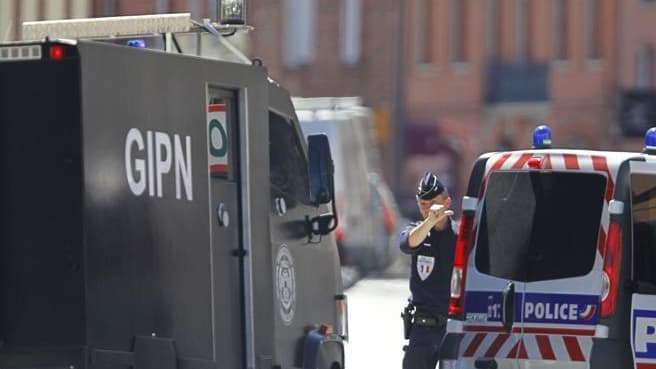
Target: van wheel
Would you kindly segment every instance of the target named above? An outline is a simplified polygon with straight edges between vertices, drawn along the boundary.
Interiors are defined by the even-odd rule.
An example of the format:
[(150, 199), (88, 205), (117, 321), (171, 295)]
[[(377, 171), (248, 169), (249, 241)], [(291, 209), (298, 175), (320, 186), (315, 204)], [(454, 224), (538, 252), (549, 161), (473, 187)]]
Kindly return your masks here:
[(338, 362), (334, 362), (331, 366), (330, 369), (342, 369), (340, 364)]

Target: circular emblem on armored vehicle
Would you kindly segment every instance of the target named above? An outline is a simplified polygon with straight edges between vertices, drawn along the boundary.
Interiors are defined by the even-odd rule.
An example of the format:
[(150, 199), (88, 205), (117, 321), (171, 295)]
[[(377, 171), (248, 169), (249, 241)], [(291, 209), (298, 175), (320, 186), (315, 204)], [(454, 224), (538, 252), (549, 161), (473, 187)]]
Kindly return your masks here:
[(280, 315), (285, 325), (290, 325), (294, 317), (296, 298), (295, 273), (292, 256), (287, 246), (283, 244), (279, 248), (276, 259), (276, 283), (277, 295), (280, 305)]

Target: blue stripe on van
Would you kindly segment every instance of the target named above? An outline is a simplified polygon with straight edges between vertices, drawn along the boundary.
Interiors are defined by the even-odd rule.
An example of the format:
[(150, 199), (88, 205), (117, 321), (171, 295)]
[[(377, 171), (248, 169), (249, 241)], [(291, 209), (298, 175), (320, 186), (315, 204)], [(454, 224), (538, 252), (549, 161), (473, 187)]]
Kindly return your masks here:
[(598, 320), (599, 295), (562, 294), (540, 293), (527, 293), (524, 297), (524, 323), (552, 323), (569, 324), (596, 325)]
[[(470, 322), (501, 322), (502, 306), (502, 293), (494, 291), (466, 291), (465, 296), (465, 304), (464, 308), (465, 312), (465, 319)], [(521, 321), (521, 293), (515, 293), (515, 322)]]
[[(586, 295), (539, 293), (515, 293), (515, 322), (538, 323), (596, 325), (598, 321), (599, 295)], [(465, 319), (469, 322), (501, 322), (502, 293), (489, 291), (467, 291), (465, 297)], [(522, 300), (524, 300), (523, 319), (522, 318)]]

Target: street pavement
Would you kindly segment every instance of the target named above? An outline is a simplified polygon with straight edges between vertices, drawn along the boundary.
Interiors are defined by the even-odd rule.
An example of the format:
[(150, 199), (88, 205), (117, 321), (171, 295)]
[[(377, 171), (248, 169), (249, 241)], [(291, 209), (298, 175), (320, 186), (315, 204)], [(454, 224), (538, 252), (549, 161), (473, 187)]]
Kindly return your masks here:
[(407, 301), (409, 295), (408, 282), (409, 269), (407, 265), (409, 261), (408, 257), (402, 256), (382, 274), (365, 276), (347, 289), (349, 316), (349, 340), (346, 346), (345, 366), (349, 369), (400, 369), (403, 355), (402, 347), (408, 342), (403, 339), (403, 326), (400, 314)]

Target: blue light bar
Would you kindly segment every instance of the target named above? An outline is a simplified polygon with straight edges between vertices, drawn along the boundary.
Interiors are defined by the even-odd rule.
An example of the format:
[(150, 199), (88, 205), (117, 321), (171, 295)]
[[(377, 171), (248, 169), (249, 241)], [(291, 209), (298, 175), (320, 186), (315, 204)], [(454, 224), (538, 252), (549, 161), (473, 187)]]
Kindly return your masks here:
[(144, 40), (142, 39), (132, 39), (127, 41), (127, 46), (133, 47), (136, 48), (146, 48), (146, 45)]
[(551, 148), (552, 142), (552, 132), (550, 128), (546, 125), (541, 125), (536, 127), (533, 133), (533, 148), (538, 149), (546, 149)]
[(646, 132), (645, 137), (645, 141), (643, 152), (651, 154), (654, 154), (656, 151), (656, 127), (652, 127)]

